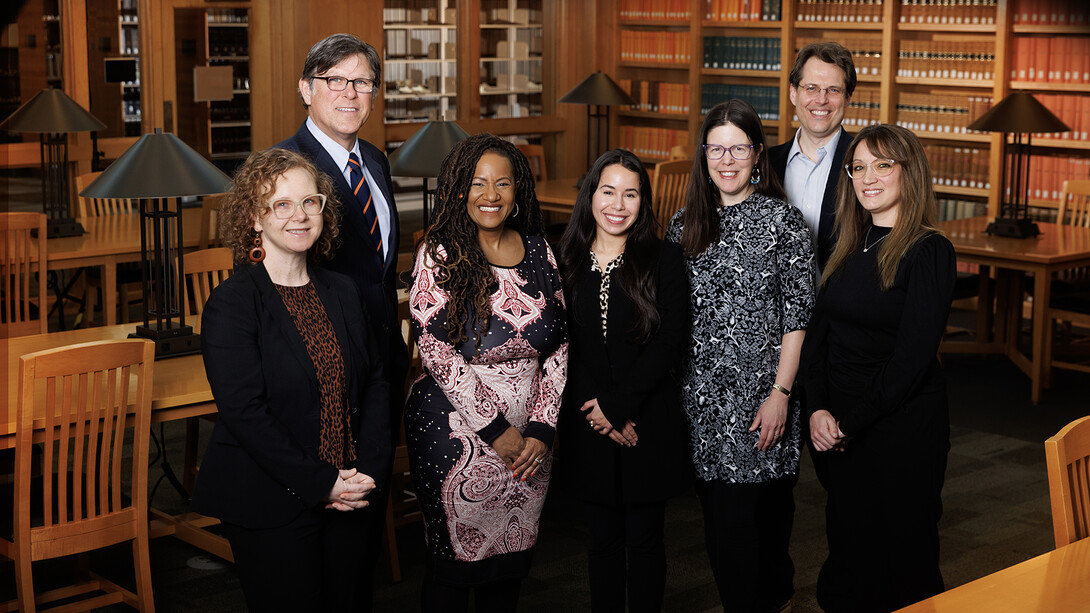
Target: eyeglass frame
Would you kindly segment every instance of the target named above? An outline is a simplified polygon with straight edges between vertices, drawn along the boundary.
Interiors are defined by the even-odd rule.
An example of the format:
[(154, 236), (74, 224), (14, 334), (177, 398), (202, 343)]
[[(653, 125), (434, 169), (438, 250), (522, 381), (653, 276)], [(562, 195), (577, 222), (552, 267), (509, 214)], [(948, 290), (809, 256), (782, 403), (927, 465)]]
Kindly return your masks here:
[[(895, 165), (901, 163), (896, 160), (889, 158), (877, 158), (868, 163), (864, 164), (868, 170), (863, 169), (863, 174), (858, 177), (852, 176), (851, 167), (857, 162), (850, 162), (844, 166), (845, 173), (853, 180), (861, 180), (865, 178), (867, 174), (867, 170), (872, 171), (876, 177), (882, 178), (890, 176), (893, 172)], [(873, 165), (877, 162), (887, 162), (891, 165), (889, 171), (884, 174), (880, 173)]]
[[(317, 216), (322, 214), (329, 198), (324, 194), (316, 193), (304, 197), (303, 201), (295, 201), (287, 198), (277, 198), (265, 206), (277, 219), (285, 220), (290, 219), (295, 216), (296, 211), (301, 209), (307, 216)], [(307, 212), (303, 202), (304, 201), (316, 197), (321, 201), (320, 209), (314, 213)], [(290, 210), (287, 216), (283, 216), (272, 206), (279, 202), (289, 202), (293, 205)]]
[[(737, 161), (743, 161), (751, 158), (757, 145), (749, 144), (737, 144), (728, 146), (719, 144), (709, 143), (701, 145), (705, 157), (709, 160), (717, 161), (723, 158), (729, 152), (732, 158)], [(747, 148), (749, 153), (744, 157), (739, 158), (732, 152), (735, 147)], [(708, 147), (720, 147), (724, 150), (723, 154), (716, 157), (709, 154)]]
[(795, 90), (801, 92), (812, 98), (816, 98), (820, 93), (824, 93), (827, 98), (832, 99), (838, 99), (847, 97), (847, 92), (845, 87), (839, 86), (820, 87), (814, 83), (806, 84), (799, 84)]
[[(373, 79), (349, 79), (345, 77), (337, 76), (313, 76), (312, 79), (319, 79), (325, 81), (329, 90), (339, 92), (346, 90), (350, 81), (354, 91), (358, 94), (369, 94), (374, 93), (378, 90), (380, 83)], [(370, 82), (371, 88), (366, 91), (360, 91), (357, 84), (361, 82)], [(337, 89), (331, 84), (331, 80), (345, 80), (344, 87)]]

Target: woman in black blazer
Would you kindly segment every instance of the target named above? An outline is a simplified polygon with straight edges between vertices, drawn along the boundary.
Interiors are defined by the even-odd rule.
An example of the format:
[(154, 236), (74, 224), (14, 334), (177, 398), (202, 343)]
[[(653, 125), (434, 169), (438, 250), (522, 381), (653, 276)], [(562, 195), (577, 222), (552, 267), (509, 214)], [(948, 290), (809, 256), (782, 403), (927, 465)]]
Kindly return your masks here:
[(273, 149), (251, 155), (240, 169), (219, 216), (225, 245), (234, 251), (237, 271), (211, 293), (202, 316), (203, 358), (218, 410), (218, 419), (202, 463), (192, 505), (194, 511), (221, 519), (234, 556), (240, 582), (250, 610), (369, 610), (371, 605), (371, 572), (384, 510), (380, 493), (388, 480), (391, 458), (387, 388), (376, 346), (351, 279), (315, 266), (313, 261), (330, 256), (336, 240), (337, 204), (329, 179), (297, 153)]
[(632, 153), (617, 148), (599, 157), (584, 180), (560, 247), (560, 262), (569, 309), (569, 370), (559, 422), (558, 477), (560, 487), (586, 503), (591, 538), (588, 554), (592, 610), (624, 611), (626, 594), (631, 611), (661, 611), (666, 578), (664, 519), (666, 499), (685, 490), (692, 474), (686, 445), (687, 429), (680, 406), (680, 389), (676, 372), (683, 364), (689, 340), (689, 291), (685, 266), (678, 246), (656, 238), (649, 177), (640, 160)]

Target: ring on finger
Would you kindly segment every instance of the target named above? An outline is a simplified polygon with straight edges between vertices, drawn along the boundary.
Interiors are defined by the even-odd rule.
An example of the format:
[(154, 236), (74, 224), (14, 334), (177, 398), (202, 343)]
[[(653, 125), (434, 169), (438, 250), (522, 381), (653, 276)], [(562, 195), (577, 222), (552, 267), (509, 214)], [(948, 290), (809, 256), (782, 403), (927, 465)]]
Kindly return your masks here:
[(543, 463), (543, 461), (542, 457), (538, 457), (534, 459), (534, 462), (539, 465)]

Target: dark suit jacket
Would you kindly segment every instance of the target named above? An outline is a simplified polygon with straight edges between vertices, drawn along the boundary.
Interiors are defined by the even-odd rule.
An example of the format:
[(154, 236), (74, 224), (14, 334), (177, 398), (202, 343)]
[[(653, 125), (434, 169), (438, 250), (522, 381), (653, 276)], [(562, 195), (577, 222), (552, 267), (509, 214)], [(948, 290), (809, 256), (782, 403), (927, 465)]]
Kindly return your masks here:
[[(836, 207), (836, 192), (837, 184), (843, 172), (844, 158), (853, 137), (841, 128), (837, 147), (833, 154), (832, 164), (826, 185), (821, 207), (820, 220), (817, 235), (817, 253), (819, 266), (823, 269), (835, 245), (834, 231)], [(781, 183), (785, 183), (785, 174), (788, 155), (793, 144), (794, 133), (788, 142), (769, 148), (770, 162)]]
[[(218, 418), (203, 460), (192, 504), (194, 511), (249, 528), (268, 528), (286, 524), (305, 509), (323, 504), (338, 475), (337, 468), (317, 457), (320, 433), (320, 399), (316, 372), (303, 340), (263, 265), (243, 266), (211, 293), (202, 316), (202, 349), (206, 372), (218, 409)], [(311, 265), (309, 273), (336, 334), (344, 361), (353, 435), (358, 443), (356, 469), (374, 478), (380, 489), (385, 489), (391, 468), (390, 430), (387, 385), (372, 332), (359, 306), (359, 296), (349, 278)], [(382, 492), (375, 491), (368, 498), (381, 500)]]
[(310, 132), (304, 122), (296, 134), (275, 146), (303, 154), (333, 180), (341, 207), (340, 243), (332, 261), (324, 264), (326, 268), (348, 275), (355, 283), (375, 330), (380, 351), (391, 387), (392, 416), (399, 416), (403, 398), (405, 376), (408, 368), (408, 357), (398, 317), (396, 268), (399, 243), (399, 219), (394, 200), (388, 160), (380, 150), (364, 140), (359, 140), (362, 161), (378, 184), (390, 209), (390, 236), (387, 254), (384, 260), (377, 250), (365, 221), (362, 210), (343, 175), (343, 169), (337, 167), (330, 156)]
[[(608, 343), (603, 342), (599, 301), (600, 275), (587, 269), (581, 274), (568, 308), (569, 356), (568, 373), (558, 425), (559, 443), (558, 486), (579, 499), (604, 505), (662, 500), (686, 490), (693, 472), (688, 447), (688, 426), (681, 407), (680, 371), (684, 366), (690, 342), (690, 300), (688, 276), (679, 245), (661, 241), (655, 282), (661, 320), (659, 331), (645, 344), (634, 343), (630, 331), (636, 318), (635, 304), (621, 288), (618, 280), (622, 266), (614, 272), (609, 293)], [(588, 400), (595, 398), (611, 425), (620, 428), (630, 419), (636, 424), (638, 444), (626, 448), (590, 428), (580, 407)]]

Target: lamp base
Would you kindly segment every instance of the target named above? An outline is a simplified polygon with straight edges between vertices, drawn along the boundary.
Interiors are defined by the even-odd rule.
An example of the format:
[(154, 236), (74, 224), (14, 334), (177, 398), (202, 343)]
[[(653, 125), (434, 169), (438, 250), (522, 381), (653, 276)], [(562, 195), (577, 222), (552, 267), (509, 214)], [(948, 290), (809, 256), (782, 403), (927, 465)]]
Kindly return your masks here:
[(135, 333), (130, 333), (129, 338), (142, 338), (151, 340), (155, 342), (155, 360), (199, 353), (201, 350), (200, 335), (193, 332), (192, 327), (188, 325), (182, 326), (172, 321), (168, 321), (165, 328), (160, 329), (156, 323), (148, 326), (138, 325)]
[(1023, 219), (998, 217), (986, 227), (985, 233), (1003, 237), (1018, 238), (1027, 238), (1034, 237), (1040, 234), (1037, 224), (1027, 219)]

